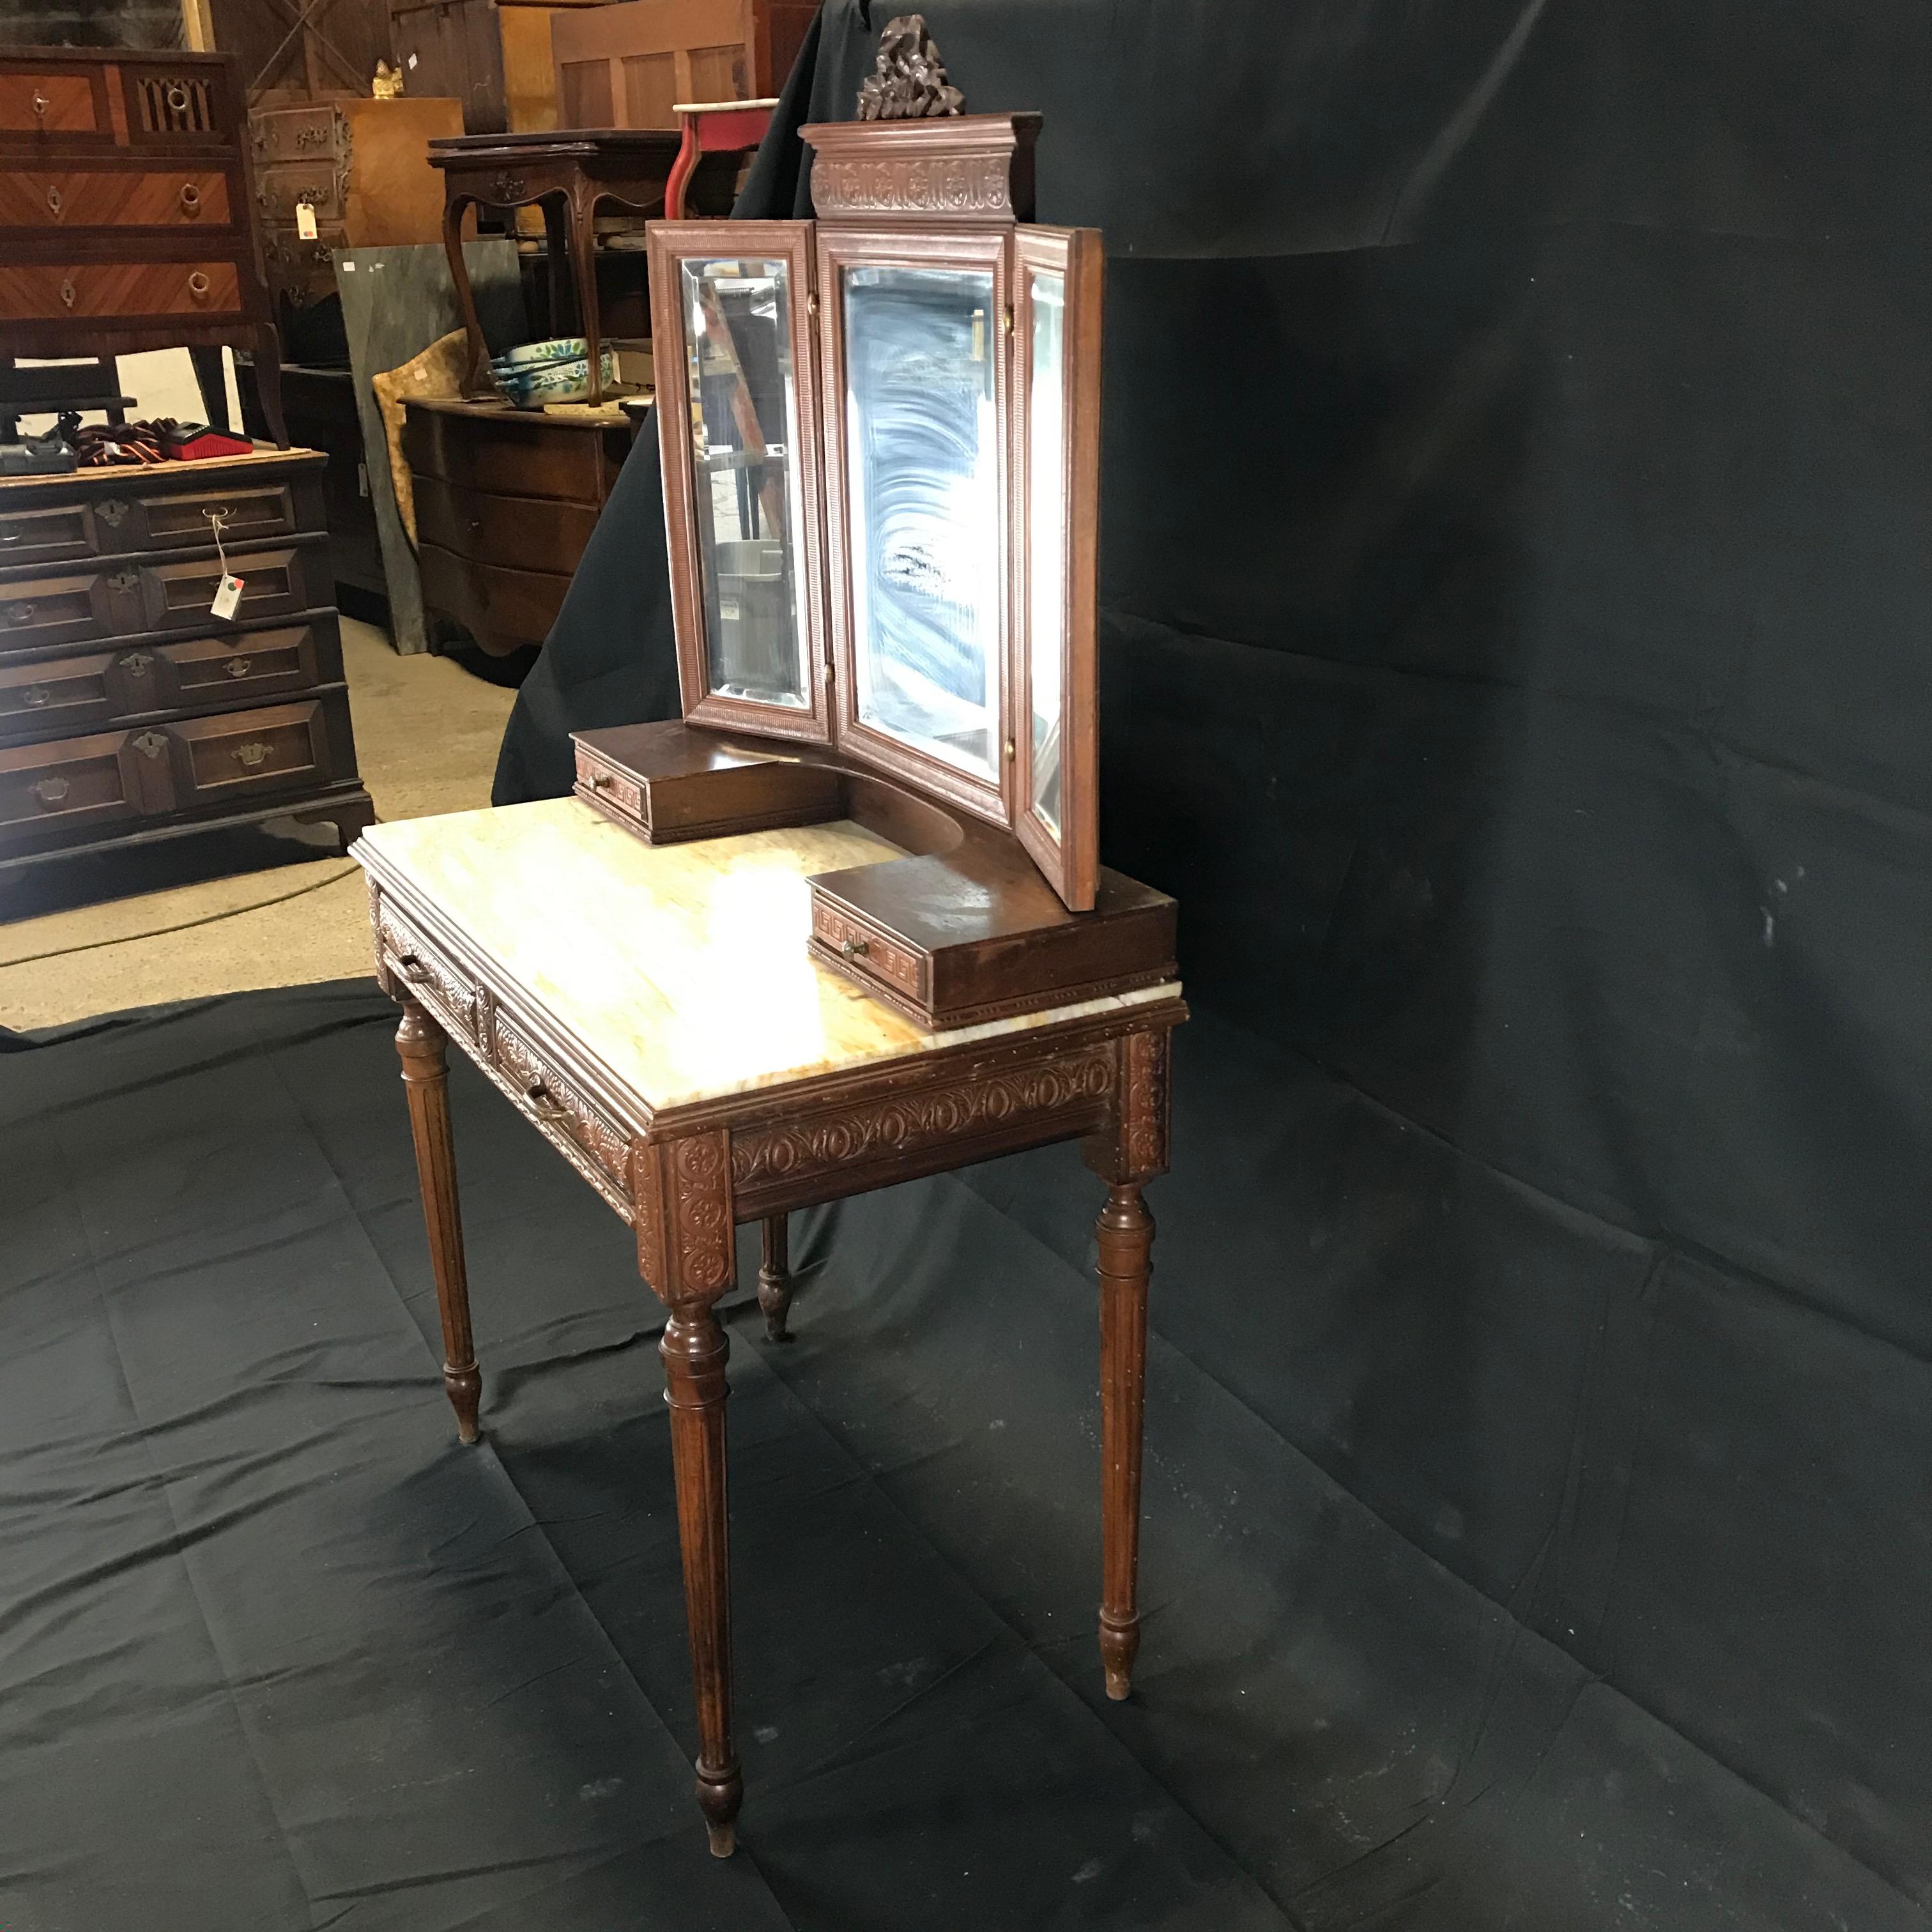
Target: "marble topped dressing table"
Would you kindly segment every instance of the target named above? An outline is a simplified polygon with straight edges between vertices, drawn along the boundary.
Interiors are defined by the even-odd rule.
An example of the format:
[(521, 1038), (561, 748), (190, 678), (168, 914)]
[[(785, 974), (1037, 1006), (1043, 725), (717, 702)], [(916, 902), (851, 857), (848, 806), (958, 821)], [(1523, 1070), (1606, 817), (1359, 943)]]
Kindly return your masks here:
[(810, 874), (896, 860), (892, 843), (849, 819), (652, 847), (574, 798), (373, 826), (354, 848), (368, 876), (379, 979), (404, 1009), (398, 1038), (444, 1334), (446, 1384), (464, 1442), (476, 1440), (482, 1381), (472, 1337), (446, 1082), (446, 1042), (466, 1054), (635, 1232), (642, 1276), (670, 1310), (662, 1337), (700, 1740), (697, 1788), (716, 1854), (732, 1850), (742, 1786), (732, 1728), (724, 1417), (728, 1343), (714, 1306), (734, 1286), (734, 1225), (760, 1220), (766, 1233), (758, 1294), (774, 1336), (783, 1335), (790, 1294), (783, 1232), (788, 1211), (1043, 1143), (1076, 1138), (1108, 1190), (1100, 1217), (1103, 1581), (1100, 1638), (1108, 1695), (1126, 1696), (1138, 1641), (1136, 1587), (1147, 1298), (1154, 1226), (1140, 1190), (1168, 1166), (1169, 1038), (1186, 1011), (1172, 982), (944, 1032), (928, 1031), (809, 956)]

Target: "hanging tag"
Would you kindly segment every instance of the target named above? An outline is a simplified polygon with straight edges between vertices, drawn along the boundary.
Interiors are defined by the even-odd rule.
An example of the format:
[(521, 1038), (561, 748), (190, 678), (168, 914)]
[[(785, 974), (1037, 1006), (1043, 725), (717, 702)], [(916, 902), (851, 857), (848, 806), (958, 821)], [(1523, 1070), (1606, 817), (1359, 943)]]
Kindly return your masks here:
[(212, 615), (220, 620), (232, 620), (236, 615), (242, 592), (244, 580), (231, 574), (224, 574), (211, 605)]
[(296, 217), (298, 236), (302, 240), (314, 241), (319, 238), (315, 211), (312, 205), (304, 201), (298, 201), (296, 205)]

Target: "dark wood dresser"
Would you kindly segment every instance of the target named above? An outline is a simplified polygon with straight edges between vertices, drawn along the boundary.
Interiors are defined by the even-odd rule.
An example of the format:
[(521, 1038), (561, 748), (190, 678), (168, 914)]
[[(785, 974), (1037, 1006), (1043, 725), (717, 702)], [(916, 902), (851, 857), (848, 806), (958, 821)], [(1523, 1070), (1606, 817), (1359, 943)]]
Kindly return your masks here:
[[(0, 876), (60, 854), (286, 817), (334, 822), (344, 848), (375, 816), (358, 776), (342, 663), (322, 490), (322, 455), (294, 452), (0, 482)], [(218, 517), (230, 566), (245, 586), (236, 617), (224, 622), (210, 612), (223, 571), (213, 533)]]
[(279, 443), (286, 446), (279, 391), (280, 350), (256, 244), (239, 86), (232, 62), (222, 55), (0, 50), (0, 356), (59, 357), (229, 344), (253, 350), (263, 412)]
[(412, 475), (424, 603), (460, 623), (486, 652), (500, 656), (544, 640), (629, 446), (631, 428), (620, 410), (567, 415), (519, 411), (502, 404), (416, 399), (407, 401), (404, 449)]

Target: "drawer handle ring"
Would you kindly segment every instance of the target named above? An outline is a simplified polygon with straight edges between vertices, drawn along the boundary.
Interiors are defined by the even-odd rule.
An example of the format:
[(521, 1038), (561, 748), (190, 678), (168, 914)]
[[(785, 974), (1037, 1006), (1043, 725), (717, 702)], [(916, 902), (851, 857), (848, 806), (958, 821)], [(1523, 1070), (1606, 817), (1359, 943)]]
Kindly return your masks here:
[(58, 218), (62, 211), (63, 201), (58, 187), (54, 185), (49, 185), (46, 198), (50, 213)]
[(224, 664), (224, 669), (226, 675), (236, 680), (244, 678), (250, 674), (251, 659), (244, 656), (228, 659)]
[(191, 217), (198, 214), (201, 204), (201, 194), (197, 186), (191, 182), (184, 184), (180, 190), (179, 197), (180, 205), (184, 213)]
[(35, 709), (44, 707), (51, 701), (52, 694), (49, 687), (37, 684), (27, 686), (22, 694), (22, 702), (26, 707)]
[(848, 961), (866, 956), (868, 951), (868, 943), (863, 940), (855, 940), (849, 938), (842, 942), (840, 948), (841, 957)]
[(65, 307), (72, 309), (76, 299), (76, 292), (70, 278), (64, 278), (60, 292), (62, 302)]
[(207, 276), (200, 272), (197, 271), (190, 274), (188, 281), (188, 287), (191, 296), (197, 301), (206, 300), (208, 294), (210, 285)]
[(37, 607), (32, 602), (16, 602), (8, 607), (7, 615), (10, 626), (23, 626), (32, 622)]
[(272, 755), (272, 747), (261, 741), (252, 740), (235, 748), (232, 755), (246, 768), (252, 770), (262, 764)]
[(177, 115), (184, 113), (189, 106), (189, 98), (187, 88), (181, 82), (170, 82), (166, 91), (166, 104), (171, 112)]
[(106, 523), (111, 527), (118, 528), (126, 514), (128, 507), (128, 504), (121, 500), (110, 497), (102, 500), (95, 507), (95, 514), (99, 520)]
[(525, 1098), (541, 1119), (560, 1124), (572, 1119), (569, 1110), (555, 1100), (550, 1094), (544, 1082), (540, 1079), (525, 1088)]
[(430, 970), (415, 953), (401, 955), (396, 960), (397, 968), (405, 980), (418, 985), (429, 981), (433, 976)]
[(70, 788), (67, 779), (56, 776), (40, 780), (33, 788), (35, 795), (44, 808), (50, 808), (58, 804), (68, 796)]
[(122, 670), (136, 676), (145, 676), (152, 667), (154, 660), (150, 653), (138, 650), (127, 654), (119, 661)]

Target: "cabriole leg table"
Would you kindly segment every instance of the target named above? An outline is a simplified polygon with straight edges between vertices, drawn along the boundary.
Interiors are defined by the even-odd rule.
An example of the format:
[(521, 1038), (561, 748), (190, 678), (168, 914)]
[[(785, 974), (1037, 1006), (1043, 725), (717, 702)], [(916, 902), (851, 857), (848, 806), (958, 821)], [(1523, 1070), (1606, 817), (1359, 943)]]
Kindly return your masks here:
[(782, 1336), (790, 1292), (784, 1219), (791, 1211), (1028, 1147), (1075, 1138), (1108, 1190), (1099, 1217), (1103, 1584), (1099, 1634), (1108, 1695), (1126, 1696), (1138, 1639), (1136, 1576), (1147, 1304), (1154, 1227), (1141, 1188), (1168, 1165), (1169, 1040), (1186, 1010), (1172, 983), (949, 1034), (926, 1034), (806, 957), (806, 876), (894, 854), (877, 836), (846, 821), (653, 849), (572, 799), (373, 827), (355, 849), (369, 874), (378, 977), (404, 1007), (398, 1041), (445, 1337), (445, 1381), (464, 1442), (476, 1439), (482, 1378), (472, 1346), (446, 1086), (446, 1042), (466, 1052), (635, 1232), (641, 1274), (670, 1311), (662, 1339), (699, 1738), (696, 1786), (714, 1854), (731, 1852), (742, 1785), (732, 1730), (725, 1417), (728, 1342), (715, 1306), (734, 1285), (736, 1225), (764, 1224), (759, 1298), (771, 1335)]

